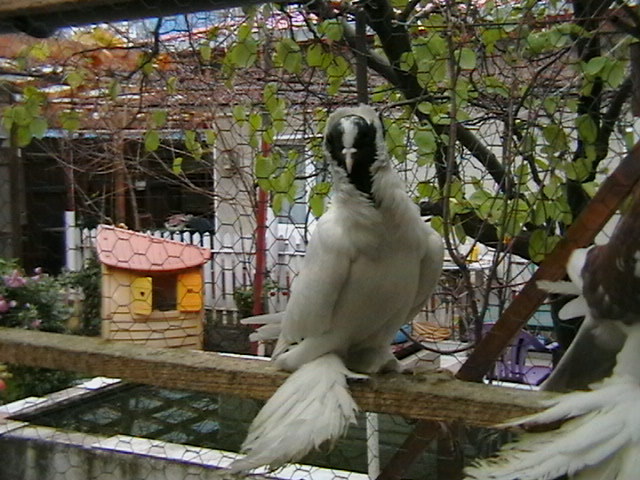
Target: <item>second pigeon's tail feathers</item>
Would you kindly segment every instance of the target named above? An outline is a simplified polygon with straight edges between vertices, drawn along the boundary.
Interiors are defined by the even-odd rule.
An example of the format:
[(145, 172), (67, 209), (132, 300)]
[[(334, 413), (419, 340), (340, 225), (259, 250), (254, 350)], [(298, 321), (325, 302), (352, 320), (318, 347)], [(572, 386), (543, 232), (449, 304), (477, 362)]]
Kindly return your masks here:
[(637, 406), (640, 401), (640, 388), (634, 379), (614, 376), (595, 386), (593, 391), (581, 391), (559, 396), (548, 409), (534, 415), (511, 422), (510, 425), (541, 425), (569, 419), (558, 429), (540, 433), (526, 433), (516, 442), (502, 449), (498, 457), (485, 460), (467, 469), (468, 478), (487, 480), (553, 480), (564, 474), (580, 480), (635, 480), (640, 470), (640, 411)]
[(326, 354), (304, 365), (292, 374), (268, 401), (253, 421), (243, 447), (246, 456), (234, 462), (230, 467), (233, 472), (245, 472), (260, 466), (267, 465), (273, 470), (287, 463), (299, 460), (309, 452), (317, 448), (326, 441), (335, 441), (345, 434), (350, 424), (355, 422), (358, 408), (347, 387), (347, 378), (352, 374), (336, 354)]

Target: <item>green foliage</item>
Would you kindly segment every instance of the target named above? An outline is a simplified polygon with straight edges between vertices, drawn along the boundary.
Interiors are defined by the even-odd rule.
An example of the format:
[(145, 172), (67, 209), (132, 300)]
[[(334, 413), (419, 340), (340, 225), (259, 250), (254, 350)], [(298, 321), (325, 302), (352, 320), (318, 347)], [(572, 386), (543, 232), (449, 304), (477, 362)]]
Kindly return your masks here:
[(343, 27), (341, 22), (337, 19), (330, 19), (321, 22), (317, 28), (319, 34), (323, 37), (329, 40), (334, 41), (339, 41), (343, 39), (344, 33)]
[[(95, 275), (95, 269), (88, 271), (82, 280), (79, 273), (77, 279), (63, 275), (57, 278), (44, 274), (38, 268), (32, 275), (28, 275), (21, 269), (16, 261), (0, 259), (0, 326), (38, 330), (59, 333), (68, 333), (68, 322), (72, 313), (72, 305), (70, 299), (72, 284), (86, 287), (85, 298), (93, 295), (87, 304), (94, 306), (86, 310), (86, 332), (95, 332), (99, 317), (100, 296), (92, 282), (99, 281), (100, 277)], [(73, 374), (17, 365), (8, 365), (0, 369), (4, 380), (7, 384), (7, 390), (0, 399), (2, 401), (11, 401), (28, 396), (40, 396), (66, 387), (77, 377)]]
[(158, 130), (152, 129), (154, 130), (149, 130), (145, 133), (144, 140), (144, 145), (146, 150), (152, 152), (157, 150), (160, 144), (160, 136)]
[(555, 235), (551, 235), (547, 232), (541, 229), (538, 229), (533, 232), (529, 240), (529, 254), (533, 262), (541, 262), (553, 249), (560, 239), (561, 238)]
[(23, 96), (21, 102), (4, 108), (2, 115), (2, 125), (7, 131), (11, 132), (11, 140), (13, 145), (17, 147), (25, 147), (31, 142), (33, 138), (42, 138), (45, 134), (48, 128), (48, 123), (43, 114), (43, 109), (46, 104), (46, 96), (40, 91), (34, 87), (28, 86), (23, 91)]
[(33, 329), (61, 333), (66, 331), (66, 324), (70, 314), (70, 307), (65, 301), (65, 291), (63, 283), (54, 277), (44, 274), (39, 269), (31, 275), (25, 274), (16, 262), (0, 259), (0, 326)]
[(326, 206), (328, 196), (331, 190), (331, 184), (328, 182), (320, 182), (312, 187), (310, 196), (309, 200), (309, 204), (311, 212), (317, 219), (324, 213)]
[(80, 87), (84, 83), (86, 78), (88, 74), (84, 69), (79, 68), (68, 72), (65, 77), (65, 82), (74, 90)]
[(233, 68), (248, 68), (254, 65), (257, 59), (258, 49), (258, 41), (252, 34), (253, 22), (245, 22), (238, 29), (235, 43), (232, 46), (227, 52), (225, 59), (226, 64)]
[(283, 68), (290, 73), (300, 73), (302, 69), (302, 59), (301, 48), (297, 42), (290, 38), (284, 38), (276, 43), (274, 61), (275, 59), (275, 64)]
[(73, 132), (77, 131), (80, 127), (81, 123), (81, 117), (80, 113), (76, 110), (65, 110), (59, 114), (59, 119), (63, 128), (68, 131)]
[[(79, 312), (75, 311), (71, 313), (79, 316), (80, 323), (73, 333), (89, 336), (100, 336), (101, 328), (101, 265), (95, 255), (88, 258), (81, 270), (74, 272), (66, 272), (59, 279), (62, 285), (75, 291), (80, 293), (82, 299), (79, 305)], [(72, 305), (72, 308), (77, 307), (77, 305)]]

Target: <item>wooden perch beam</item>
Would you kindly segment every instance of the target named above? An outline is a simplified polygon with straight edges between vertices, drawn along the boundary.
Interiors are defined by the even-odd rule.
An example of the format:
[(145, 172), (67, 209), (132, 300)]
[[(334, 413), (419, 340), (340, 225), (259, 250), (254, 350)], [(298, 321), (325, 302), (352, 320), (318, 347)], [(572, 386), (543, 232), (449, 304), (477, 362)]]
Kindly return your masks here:
[[(65, 335), (17, 329), (0, 328), (0, 362), (71, 371), (94, 376), (107, 376), (143, 384), (209, 393), (223, 393), (261, 400), (269, 398), (288, 375), (277, 370), (267, 361), (200, 351), (150, 348), (131, 344), (115, 343), (96, 338)], [(453, 379), (451, 375), (434, 372), (415, 376), (395, 374), (374, 376), (371, 381), (360, 382), (350, 385), (354, 398), (363, 410), (404, 416), (408, 418), (444, 421), (462, 421), (469, 425), (490, 426), (514, 417), (533, 413), (541, 409), (540, 401), (551, 398), (552, 394), (468, 383)]]

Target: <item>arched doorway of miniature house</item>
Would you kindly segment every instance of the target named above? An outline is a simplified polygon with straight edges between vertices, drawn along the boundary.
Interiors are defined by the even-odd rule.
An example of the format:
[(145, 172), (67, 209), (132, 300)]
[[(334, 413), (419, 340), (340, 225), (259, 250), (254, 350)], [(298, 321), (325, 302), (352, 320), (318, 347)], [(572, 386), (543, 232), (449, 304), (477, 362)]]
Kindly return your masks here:
[(211, 250), (111, 226), (101, 225), (97, 231), (96, 248), (102, 267), (102, 337), (109, 340), (142, 344), (159, 347), (178, 347), (201, 349), (203, 344), (204, 299), (203, 278), (203, 266), (210, 259)]

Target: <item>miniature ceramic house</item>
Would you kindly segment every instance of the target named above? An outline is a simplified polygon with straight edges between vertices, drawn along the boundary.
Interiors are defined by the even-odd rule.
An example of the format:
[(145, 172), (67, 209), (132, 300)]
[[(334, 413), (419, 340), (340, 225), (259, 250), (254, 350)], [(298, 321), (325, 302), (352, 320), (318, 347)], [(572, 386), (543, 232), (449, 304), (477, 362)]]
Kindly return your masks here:
[(201, 349), (203, 342), (204, 301), (203, 282), (203, 266), (211, 256), (210, 250), (115, 227), (102, 225), (98, 230), (96, 244), (99, 259), (102, 265), (102, 337), (114, 341), (137, 343), (160, 347), (181, 347)]

